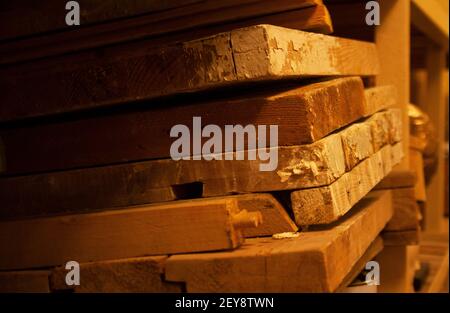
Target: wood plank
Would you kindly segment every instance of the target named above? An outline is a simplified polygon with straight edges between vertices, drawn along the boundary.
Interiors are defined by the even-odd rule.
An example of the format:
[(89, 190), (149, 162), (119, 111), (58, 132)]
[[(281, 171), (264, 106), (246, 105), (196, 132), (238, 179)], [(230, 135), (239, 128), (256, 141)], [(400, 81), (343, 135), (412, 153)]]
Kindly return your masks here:
[[(353, 266), (366, 250), (392, 215), (392, 209), (390, 205), (389, 192), (380, 198), (370, 198), (362, 200), (352, 212), (336, 225), (300, 233), (300, 237), (280, 240), (268, 238), (248, 239), (242, 248), (229, 252), (224, 252), (180, 255), (169, 257), (166, 263), (165, 276), (167, 281), (185, 282), (187, 292), (332, 292), (337, 288)], [(349, 245), (349, 240), (354, 243)]]
[(6, 218), (45, 215), (57, 213), (66, 213), (173, 200), (189, 197), (212, 197), (240, 193), (259, 192), (305, 188), (313, 186), (328, 185), (345, 172), (345, 164), (340, 135), (333, 134), (309, 145), (270, 148), (278, 155), (278, 167), (273, 171), (260, 171), (260, 160), (236, 160), (235, 152), (231, 160), (226, 160), (223, 154), (220, 160), (179, 160), (165, 159), (101, 167), (16, 177), (0, 178), (0, 218)]
[[(154, 108), (143, 108), (129, 112), (121, 112), (62, 120), (53, 120), (43, 123), (0, 129), (0, 137), (4, 144), (6, 168), (4, 174), (11, 175), (114, 164), (126, 162), (170, 157), (170, 148), (175, 139), (169, 136), (170, 130), (174, 125), (185, 124), (193, 135), (193, 116), (199, 116), (203, 127), (210, 124), (218, 125), (224, 134), (225, 125), (272, 125), (275, 121), (278, 126), (278, 146), (288, 146), (312, 143), (360, 118), (365, 112), (365, 100), (362, 80), (358, 77), (348, 77), (314, 83), (303, 86), (289, 84), (285, 87), (273, 88), (266, 92), (251, 89), (247, 92), (231, 97), (208, 100), (196, 100), (179, 105), (166, 101), (156, 104)], [(202, 138), (201, 143), (205, 143), (208, 138)], [(226, 150), (222, 143), (222, 151)]]
[(399, 188), (414, 187), (417, 180), (417, 177), (415, 171), (409, 170), (393, 170), (374, 188), (377, 189), (388, 189)]
[[(154, 13), (149, 15), (169, 29), (167, 20), (185, 17), (184, 22), (191, 23), (184, 27), (198, 26), (199, 21), (205, 23), (205, 19), (220, 20), (216, 22), (221, 22), (234, 18), (241, 18), (261, 15), (311, 6), (321, 3), (321, 0), (311, 0), (283, 1), (275, 5), (270, 1), (256, 0), (228, 0), (224, 1), (194, 0), (148, 1), (118, 1), (79, 0), (80, 8), (80, 24), (84, 27), (94, 25), (93, 27), (87, 27), (90, 31), (100, 23), (108, 21), (133, 17), (138, 20), (137, 24), (143, 23), (139, 15)], [(0, 8), (1, 25), (0, 39), (34, 35), (39, 33), (66, 30), (72, 30), (61, 17), (66, 16), (65, 3), (53, 0), (31, 5), (24, 0), (8, 4), (3, 4)], [(197, 17), (189, 21), (185, 18), (193, 15)], [(222, 12), (222, 17), (217, 13)], [(234, 12), (234, 16), (229, 15)], [(42, 16), (47, 16), (43, 20)]]
[(298, 228), (289, 216), (287, 212), (277, 199), (273, 195), (269, 194), (243, 194), (245, 195), (227, 196), (226, 199), (234, 199), (237, 201), (237, 205), (240, 210), (245, 210), (249, 212), (260, 212), (262, 219), (260, 223), (255, 227), (243, 228), (241, 231), (244, 237), (249, 238), (256, 237), (271, 236), (274, 234), (286, 232), (296, 232)]
[(167, 256), (156, 256), (152, 257), (147, 257), (85, 263), (80, 263), (81, 282), (79, 286), (68, 286), (65, 281), (65, 277), (68, 272), (64, 267), (59, 267), (53, 270), (50, 277), (50, 284), (52, 291), (59, 291), (72, 290), (78, 293), (114, 293), (119, 292), (123, 293), (138, 292), (154, 292), (167, 293), (182, 292), (183, 288), (182, 284), (167, 282), (163, 280), (164, 270), (164, 266)]
[(394, 214), (392, 218), (386, 226), (385, 231), (397, 231), (416, 230), (419, 226), (419, 222), (421, 218), (419, 209), (418, 205), (416, 201), (414, 188), (401, 188), (391, 189), (394, 210)]
[(405, 157), (398, 169), (409, 169), (409, 154), (407, 153), (409, 142), (409, 123), (407, 107), (410, 102), (410, 85), (409, 81), (410, 73), (410, 1), (388, 1), (380, 7), (380, 25), (375, 28), (375, 42), (378, 49), (380, 60), (380, 73), (376, 78), (376, 85), (394, 85), (397, 91), (397, 99), (396, 106), (401, 109), (402, 114), (403, 140)]
[[(207, 1), (181, 8), (135, 17), (128, 19), (108, 22), (87, 27), (73, 29), (69, 31), (47, 34), (0, 44), (0, 64), (7, 64), (28, 61), (41, 58), (76, 52), (85, 49), (98, 49), (110, 45), (126, 44), (127, 42), (140, 40), (151, 41), (156, 45), (196, 39), (239, 28), (262, 24), (267, 24), (328, 34), (332, 32), (332, 26), (328, 11), (325, 6), (320, 4), (319, 0), (313, 1), (309, 4), (304, 1), (285, 0), (276, 5), (267, 0), (233, 1)], [(188, 14), (189, 9), (195, 7), (201, 11), (192, 15)], [(173, 18), (178, 14), (180, 18)], [(304, 8), (303, 5), (311, 5)], [(208, 5), (211, 9), (207, 10)]]
[(419, 201), (427, 201), (427, 196), (425, 183), (424, 168), (423, 157), (422, 153), (418, 151), (413, 149), (409, 149), (410, 163), (410, 168), (416, 172), (417, 180), (415, 186), (416, 199)]
[(363, 161), (349, 172), (343, 175), (334, 182), (328, 186), (307, 189), (295, 191), (291, 193), (291, 199), (296, 225), (303, 225), (327, 224), (337, 220), (346, 213), (362, 198), (379, 182), (388, 174), (391, 169), (391, 146), (387, 145), (367, 159)]
[(152, 205), (83, 214), (59, 216), (36, 219), (5, 221), (0, 223), (0, 245), (2, 252), (0, 259), (0, 269), (5, 270), (30, 268), (61, 265), (70, 260), (84, 262), (152, 255), (214, 250), (231, 249), (238, 247), (244, 240), (240, 229), (247, 227), (254, 227), (259, 223), (260, 215), (256, 212), (239, 211), (235, 199), (216, 199), (199, 201), (190, 200), (173, 203)]
[(420, 238), (420, 231), (418, 227), (417, 229), (413, 230), (391, 231), (384, 231), (381, 233), (385, 246), (410, 246), (419, 244)]
[(5, 293), (50, 293), (49, 283), (49, 279), (50, 271), (44, 270), (36, 270), (34, 271), (20, 271), (0, 272), (0, 292)]
[(381, 110), (386, 109), (393, 107), (396, 103), (397, 99), (397, 93), (394, 85), (387, 85), (385, 86), (378, 86), (369, 88), (365, 90), (366, 104), (366, 111), (365, 116), (369, 116)]
[(74, 63), (66, 64), (63, 57), (53, 60), (60, 66), (43, 66), (15, 67), (2, 71), (0, 77), (0, 91), (3, 96), (3, 104), (0, 108), (0, 121), (53, 114), (110, 105), (137, 100), (142, 100), (181, 93), (192, 92), (250, 82), (317, 76), (329, 76), (350, 75), (369, 76), (378, 74), (378, 62), (376, 48), (374, 44), (311, 33), (268, 25), (258, 25), (223, 33), (210, 37), (169, 46), (127, 51), (126, 57), (122, 54), (106, 56), (90, 56), (90, 61), (81, 57)]
[(350, 271), (342, 281), (340, 285), (337, 289), (337, 292), (349, 292), (345, 289), (351, 286), (349, 286), (365, 268), (366, 264), (370, 261), (379, 253), (383, 250), (383, 240), (379, 235), (370, 245), (359, 260), (355, 264)]

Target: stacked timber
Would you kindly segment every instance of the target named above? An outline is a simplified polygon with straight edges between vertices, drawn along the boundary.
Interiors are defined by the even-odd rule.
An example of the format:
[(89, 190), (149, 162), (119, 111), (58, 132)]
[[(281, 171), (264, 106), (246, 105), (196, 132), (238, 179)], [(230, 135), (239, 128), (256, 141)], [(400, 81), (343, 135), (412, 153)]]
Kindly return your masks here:
[[(330, 292), (342, 290), (382, 248), (381, 231), (396, 230), (405, 219), (390, 220), (405, 209), (394, 210), (396, 201), (391, 190), (373, 190), (403, 157), (401, 113), (397, 108), (393, 86), (364, 86), (380, 71), (374, 44), (305, 31), (331, 32), (331, 22), (321, 1), (282, 1), (283, 5), (269, 5), (270, 1), (181, 1), (184, 7), (134, 7), (141, 17), (89, 26), (75, 34), (63, 29), (47, 35), (49, 25), (41, 25), (42, 34), (0, 46), (2, 104), (0, 111), (3, 173), (0, 178), (0, 288), (7, 291), (146, 292)], [(193, 139), (192, 147), (173, 158), (171, 128), (176, 125), (186, 125), (189, 133), (195, 133), (195, 117), (224, 133), (228, 125), (277, 125), (277, 144), (268, 146), (237, 145), (206, 156), (198, 149), (207, 143), (206, 138)], [(81, 285), (68, 285), (66, 263), (75, 260), (80, 266)], [(77, 46), (53, 46), (66, 31), (68, 38), (76, 39)], [(15, 52), (33, 44), (36, 39), (46, 48), (39, 51)], [(23, 26), (1, 36), (30, 35), (31, 30)], [(165, 28), (151, 28), (153, 17), (167, 22)], [(242, 6), (241, 16), (236, 20), (225, 17)], [(276, 155), (275, 167), (266, 159), (249, 156)], [(105, 5), (112, 17), (122, 14)], [(198, 14), (197, 24), (186, 23)], [(93, 40), (94, 36), (102, 33), (101, 40)]]

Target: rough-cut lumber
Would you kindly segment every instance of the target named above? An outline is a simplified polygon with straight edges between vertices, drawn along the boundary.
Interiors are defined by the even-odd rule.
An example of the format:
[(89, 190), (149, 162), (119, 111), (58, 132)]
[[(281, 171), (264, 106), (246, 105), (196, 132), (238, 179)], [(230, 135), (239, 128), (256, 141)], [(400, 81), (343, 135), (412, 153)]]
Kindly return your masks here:
[[(100, 22), (111, 21), (105, 26), (101, 24), (100, 30), (117, 30), (113, 27), (119, 23), (113, 20), (135, 17), (124, 21), (128, 22), (123, 27), (139, 26), (146, 21), (153, 19), (171, 30), (179, 30), (168, 27), (173, 19), (172, 24), (181, 19), (183, 23), (179, 22), (178, 27), (192, 27), (214, 22), (222, 22), (232, 19), (238, 19), (313, 6), (323, 2), (319, 0), (295, 0), (282, 1), (276, 4), (269, 0), (225, 0), (221, 1), (207, 0), (133, 1), (90, 0), (79, 0), (80, 8), (80, 24), (93, 33)], [(49, 0), (31, 5), (25, 0), (17, 0), (9, 4), (0, 6), (0, 39), (34, 35), (44, 32), (67, 30), (73, 30), (65, 22), (64, 17), (68, 12), (65, 8), (65, 4), (57, 0)], [(71, 39), (70, 32), (61, 32), (63, 33)], [(97, 24), (92, 27), (85, 27), (93, 24)], [(147, 27), (156, 26), (146, 24)], [(81, 33), (78, 28), (76, 33)]]
[(93, 213), (59, 216), (36, 219), (6, 221), (0, 223), (0, 249), (2, 253), (0, 260), (0, 270), (21, 269), (62, 265), (69, 261), (85, 262), (152, 255), (202, 251), (208, 251), (237, 248), (243, 241), (242, 228), (256, 226), (259, 222), (259, 212), (239, 211), (235, 199), (189, 200), (179, 202), (120, 209)]
[(338, 224), (320, 229), (300, 233), (300, 237), (280, 240), (270, 238), (248, 239), (242, 247), (231, 252), (224, 252), (180, 255), (169, 257), (166, 263), (165, 272), (166, 281), (185, 282), (187, 292), (325, 292), (332, 292), (336, 289), (354, 265), (361, 257), (392, 215), (392, 209), (388, 192), (382, 198), (363, 199), (352, 212)]
[(241, 231), (244, 237), (248, 238), (255, 237), (272, 236), (273, 234), (287, 232), (294, 232), (298, 230), (298, 228), (289, 216), (283, 206), (277, 201), (273, 195), (269, 194), (243, 194), (245, 195), (227, 196), (226, 199), (235, 199), (239, 210), (245, 210), (249, 212), (261, 212), (262, 219), (259, 225), (255, 227), (251, 227), (243, 228)]
[(0, 91), (2, 95), (2, 105), (0, 109), (0, 121), (73, 111), (187, 92), (192, 92), (241, 83), (318, 76), (356, 75), (369, 76), (378, 74), (378, 62), (375, 44), (311, 33), (268, 25), (258, 25), (218, 34), (210, 37), (159, 48), (154, 46), (136, 51), (130, 51), (128, 56), (99, 57), (83, 62), (82, 58), (75, 63), (64, 64), (64, 60), (58, 60), (63, 65), (53, 67), (34, 65), (29, 68), (9, 68), (0, 73)]
[(302, 225), (327, 224), (336, 220), (345, 214), (379, 182), (388, 174), (391, 169), (391, 146), (387, 145), (367, 159), (363, 161), (351, 170), (343, 175), (334, 182), (328, 186), (299, 190), (291, 193), (291, 199), (296, 225)]
[(396, 231), (384, 231), (381, 233), (384, 243), (385, 246), (407, 246), (416, 245), (419, 243), (420, 239), (420, 229), (414, 229), (416, 230)]
[(5, 293), (50, 293), (49, 282), (50, 271), (44, 270), (36, 270), (34, 271), (22, 271), (0, 272), (0, 292)]
[(416, 199), (419, 201), (427, 201), (427, 195), (425, 183), (423, 156), (421, 152), (410, 148), (409, 150), (410, 168), (416, 172), (417, 180), (415, 186)]
[[(239, 28), (262, 24), (267, 24), (296, 29), (328, 34), (332, 32), (332, 23), (328, 12), (325, 6), (320, 4), (320, 0), (313, 1), (319, 5), (310, 4), (300, 1), (288, 0), (276, 4), (271, 0), (253, 1), (217, 1), (213, 0), (205, 5), (205, 1), (195, 5), (142, 16), (95, 25), (91, 27), (83, 27), (70, 31), (47, 34), (0, 44), (0, 64), (7, 64), (20, 62), (58, 55), (68, 52), (72, 53), (85, 49), (98, 49), (111, 50), (105, 45), (129, 45), (130, 41), (141, 41), (136, 44), (141, 47), (143, 42), (159, 45), (180, 41), (192, 40)], [(187, 12), (194, 7), (206, 11), (197, 13), (194, 17)], [(207, 11), (207, 5), (225, 6)], [(178, 19), (173, 17), (182, 14)], [(302, 5), (311, 5), (306, 8)], [(234, 6), (228, 6), (234, 2)]]
[(171, 159), (157, 160), (118, 165), (16, 177), (0, 178), (0, 218), (44, 215), (55, 213), (64, 213), (165, 201), (185, 198), (187, 193), (192, 198), (192, 190), (195, 197), (209, 197), (229, 194), (294, 189), (316, 186), (328, 185), (345, 172), (345, 164), (340, 135), (333, 134), (309, 145), (282, 147), (278, 148), (278, 168), (274, 171), (259, 171), (260, 160), (237, 160), (235, 155), (232, 160), (185, 160), (175, 161)]
[[(225, 125), (278, 125), (278, 146), (288, 146), (312, 143), (362, 117), (364, 113), (365, 103), (363, 84), (359, 77), (334, 79), (302, 86), (294, 85), (265, 92), (252, 90), (230, 98), (206, 101), (196, 101), (179, 105), (165, 105), (167, 101), (149, 109), (144, 108), (133, 112), (119, 112), (97, 116), (80, 117), (68, 120), (58, 120), (0, 130), (0, 137), (4, 143), (6, 167), (4, 174), (11, 175), (114, 164), (126, 162), (170, 157), (170, 148), (175, 139), (169, 136), (170, 129), (177, 124), (187, 125), (192, 135), (193, 116), (200, 116), (202, 127), (211, 124), (219, 125), (223, 134)], [(203, 143), (209, 138), (203, 138)]]
[(420, 215), (419, 209), (416, 200), (415, 195), (414, 188), (397, 188), (391, 190), (392, 194), (392, 198), (394, 210), (394, 214), (392, 218), (386, 226), (385, 231), (398, 231), (415, 230), (419, 227)]
[(409, 170), (393, 170), (389, 175), (384, 178), (374, 189), (386, 189), (401, 188), (414, 187), (417, 179), (416, 176), (415, 171)]
[(351, 270), (342, 281), (340, 285), (337, 289), (338, 292), (342, 291), (343, 292), (347, 292), (346, 288), (354, 281), (361, 272), (361, 271), (365, 269), (367, 262), (372, 261), (375, 256), (382, 251), (383, 247), (383, 240), (379, 235), (370, 245), (361, 257), (352, 268)]
[(392, 85), (388, 85), (384, 86), (380, 86), (369, 88), (365, 90), (366, 103), (366, 107), (365, 116), (369, 116), (381, 110), (386, 109), (392, 107), (396, 104), (396, 88)]
[(164, 264), (168, 256), (155, 256), (153, 257), (147, 257), (117, 260), (83, 263), (80, 264), (81, 281), (79, 286), (68, 286), (65, 281), (65, 277), (68, 272), (64, 267), (55, 268), (52, 272), (50, 278), (50, 287), (52, 291), (72, 290), (76, 292), (86, 293), (87, 292), (104, 292), (108, 293), (125, 292), (158, 292), (163, 293), (182, 292), (183, 285), (164, 281), (163, 277), (164, 271)]

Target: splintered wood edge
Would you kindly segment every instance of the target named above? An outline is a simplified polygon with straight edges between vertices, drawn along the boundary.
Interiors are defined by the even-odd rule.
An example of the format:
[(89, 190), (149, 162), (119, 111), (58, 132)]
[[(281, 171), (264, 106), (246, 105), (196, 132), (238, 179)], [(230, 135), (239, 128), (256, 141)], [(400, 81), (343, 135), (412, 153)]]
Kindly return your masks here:
[[(186, 284), (187, 292), (225, 292), (229, 291), (240, 292), (258, 291), (271, 292), (327, 291), (332, 292), (336, 289), (357, 261), (364, 253), (385, 225), (392, 215), (392, 209), (389, 191), (385, 191), (381, 197), (373, 197), (361, 202), (353, 213), (334, 227), (321, 230), (308, 231), (295, 238), (282, 240), (267, 238), (261, 238), (249, 239), (244, 247), (233, 251), (206, 253), (184, 254), (170, 256), (166, 263), (165, 276), (167, 281), (182, 282)], [(348, 245), (348, 239), (352, 234), (358, 238), (359, 244)], [(245, 275), (262, 265), (262, 272), (257, 275), (253, 274)], [(341, 253), (346, 256), (340, 260), (340, 265), (336, 267), (337, 253)], [(284, 271), (283, 284), (279, 284), (280, 275), (275, 273), (280, 270)], [(312, 280), (306, 277), (317, 271), (317, 275)], [(210, 279), (213, 270), (215, 274), (213, 283)], [(364, 236), (357, 235), (364, 230)], [(285, 264), (279, 267), (283, 260)], [(299, 268), (298, 263), (304, 264)]]

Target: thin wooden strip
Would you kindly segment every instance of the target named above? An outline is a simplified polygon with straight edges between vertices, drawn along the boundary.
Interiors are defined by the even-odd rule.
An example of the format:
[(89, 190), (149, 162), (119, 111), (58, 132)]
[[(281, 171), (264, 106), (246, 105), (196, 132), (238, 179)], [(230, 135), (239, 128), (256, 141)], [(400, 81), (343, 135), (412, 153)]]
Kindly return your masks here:
[(125, 57), (123, 53), (108, 57), (90, 56), (90, 61), (82, 62), (83, 56), (76, 62), (65, 63), (64, 58), (57, 60), (58, 66), (45, 66), (33, 65), (29, 67), (6, 69), (0, 75), (0, 90), (4, 104), (0, 108), (0, 121), (73, 111), (188, 92), (193, 92), (240, 83), (317, 76), (332, 76), (351, 75), (366, 76), (377, 75), (379, 68), (375, 44), (311, 33), (268, 25), (258, 25), (219, 34), (206, 38), (168, 46), (163, 48), (151, 48), (132, 51)]
[[(3, 140), (6, 166), (4, 174), (10, 175), (106, 165), (126, 162), (170, 157), (171, 146), (176, 139), (169, 136), (171, 128), (176, 125), (186, 125), (193, 137), (193, 117), (201, 117), (201, 127), (211, 124), (219, 126), (225, 135), (225, 125), (278, 125), (278, 146), (288, 146), (312, 143), (362, 117), (364, 113), (365, 102), (363, 84), (359, 77), (333, 79), (304, 86), (293, 85), (264, 92), (252, 90), (229, 98), (216, 100), (187, 102), (182, 105), (164, 105), (168, 102), (161, 103), (154, 108), (96, 116), (91, 116), (59, 121), (55, 120), (47, 122), (0, 130), (0, 138)], [(202, 145), (210, 138), (200, 138)], [(189, 149), (187, 155), (193, 155), (193, 150)], [(220, 147), (225, 151), (223, 141)]]
[(338, 219), (346, 213), (378, 183), (384, 177), (388, 174), (392, 167), (391, 160), (392, 147), (387, 145), (367, 159), (363, 161), (349, 172), (347, 172), (329, 186), (299, 190), (291, 193), (292, 208), (294, 212), (296, 225), (304, 225), (325, 224), (330, 223)]
[[(336, 290), (342, 281), (373, 241), (392, 215), (392, 209), (388, 191), (383, 197), (367, 199), (360, 202), (352, 213), (337, 224), (318, 230), (303, 232), (296, 238), (278, 240), (268, 238), (248, 239), (242, 248), (229, 252), (224, 252), (180, 255), (169, 257), (166, 263), (165, 274), (166, 280), (176, 282), (185, 282), (187, 292), (331, 292)], [(349, 239), (352, 244), (348, 245)]]
[(133, 292), (148, 292), (171, 293), (183, 291), (183, 284), (173, 283), (164, 281), (164, 266), (167, 256), (155, 256), (153, 257), (147, 257), (117, 260), (104, 261), (79, 264), (80, 276), (80, 285), (67, 285), (65, 279), (68, 272), (64, 267), (55, 268), (52, 272), (50, 278), (50, 284), (52, 291), (57, 291), (72, 290), (78, 293), (111, 293), (124, 292), (128, 293)]
[(235, 199), (216, 199), (200, 201), (190, 200), (172, 203), (145, 206), (93, 213), (1, 222), (0, 227), (0, 248), (2, 252), (0, 259), (0, 269), (4, 270), (33, 268), (62, 265), (69, 261), (85, 262), (154, 255), (201, 251), (208, 251), (237, 248), (243, 241), (241, 229), (247, 227), (255, 227), (261, 218), (258, 212), (239, 211)]

